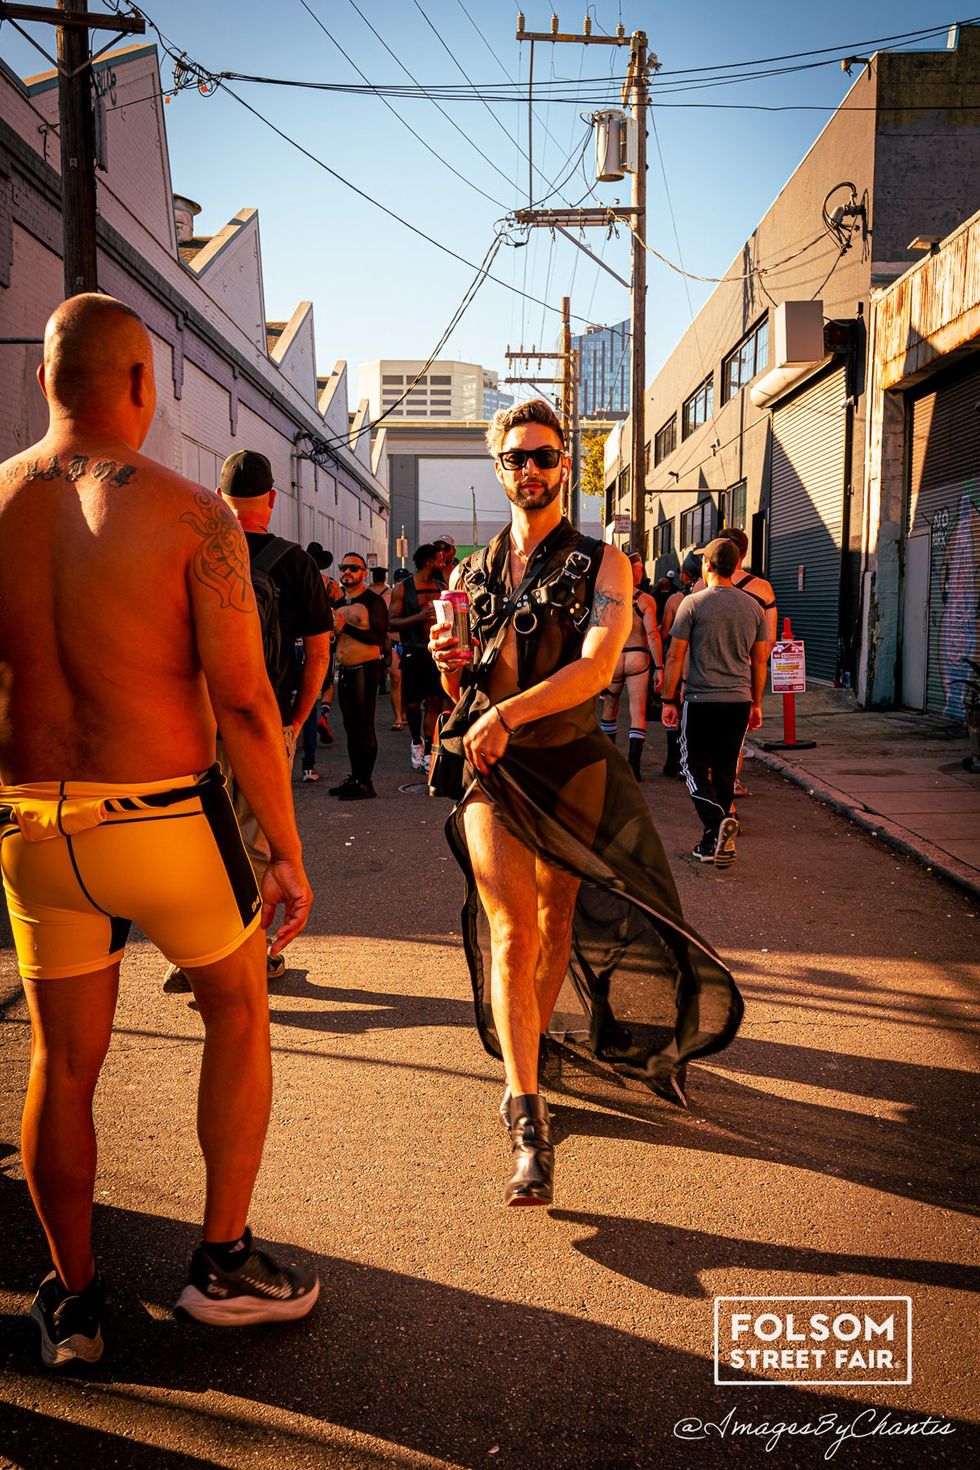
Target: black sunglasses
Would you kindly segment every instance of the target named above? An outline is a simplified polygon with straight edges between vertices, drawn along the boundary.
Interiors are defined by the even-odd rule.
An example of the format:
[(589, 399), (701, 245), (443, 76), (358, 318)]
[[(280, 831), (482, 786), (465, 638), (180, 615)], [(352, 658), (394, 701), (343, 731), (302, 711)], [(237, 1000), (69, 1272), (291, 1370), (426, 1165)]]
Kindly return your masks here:
[(552, 447), (543, 447), (529, 450), (517, 449), (503, 451), (497, 458), (505, 469), (513, 471), (521, 470), (530, 458), (538, 469), (554, 469), (561, 463), (562, 451)]
[(342, 574), (344, 571), (360, 572), (367, 569), (362, 567), (359, 563), (349, 563), (345, 564), (341, 564), (339, 569)]

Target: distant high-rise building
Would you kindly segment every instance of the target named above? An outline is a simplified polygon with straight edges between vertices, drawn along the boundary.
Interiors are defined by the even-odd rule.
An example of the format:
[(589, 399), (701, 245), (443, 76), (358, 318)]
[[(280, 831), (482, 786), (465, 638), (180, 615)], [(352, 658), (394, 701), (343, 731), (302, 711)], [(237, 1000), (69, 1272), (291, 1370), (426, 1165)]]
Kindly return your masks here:
[(513, 396), (499, 392), (497, 373), (475, 364), (437, 359), (426, 367), (424, 360), (381, 360), (359, 366), (358, 380), (360, 396), (369, 400), (371, 419), (377, 419), (383, 412), (393, 419), (441, 419), (458, 422), (488, 419), (499, 408), (513, 403)]
[(630, 413), (630, 322), (624, 321), (613, 326), (589, 326), (585, 333), (572, 339), (572, 345), (580, 354), (579, 393), (579, 417), (624, 418)]

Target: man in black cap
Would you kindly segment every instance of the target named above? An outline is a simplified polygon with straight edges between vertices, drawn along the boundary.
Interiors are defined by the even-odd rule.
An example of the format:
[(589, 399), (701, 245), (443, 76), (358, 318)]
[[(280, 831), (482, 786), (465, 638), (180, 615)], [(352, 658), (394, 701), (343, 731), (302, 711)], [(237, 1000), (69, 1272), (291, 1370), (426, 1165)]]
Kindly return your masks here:
[[(769, 650), (764, 610), (732, 585), (738, 562), (738, 548), (726, 537), (718, 537), (701, 551), (705, 588), (686, 597), (673, 620), (663, 693), (663, 722), (666, 729), (680, 729), (680, 766), (705, 831), (692, 853), (696, 860), (724, 867), (733, 863), (738, 822), (731, 814), (738, 756), (746, 731), (760, 728)], [(679, 693), (686, 657), (688, 662), (683, 706)]]
[[(297, 739), (320, 694), (329, 661), (333, 616), (317, 563), (297, 544), (271, 534), (268, 529), (276, 496), (270, 460), (256, 451), (243, 450), (230, 455), (223, 464), (220, 477), (220, 496), (235, 514), (245, 534), (251, 566), (252, 583), (262, 623), (267, 669), (281, 714), (286, 762), (291, 770)], [(259, 885), (270, 858), (270, 846), (229, 764), (219, 731), (218, 754), (248, 854)], [(191, 988), (179, 968), (172, 967), (164, 983), (168, 991)], [(305, 661), (294, 698), (294, 641), (301, 639)], [(267, 978), (277, 979), (286, 971), (286, 957), (282, 954), (267, 960)]]

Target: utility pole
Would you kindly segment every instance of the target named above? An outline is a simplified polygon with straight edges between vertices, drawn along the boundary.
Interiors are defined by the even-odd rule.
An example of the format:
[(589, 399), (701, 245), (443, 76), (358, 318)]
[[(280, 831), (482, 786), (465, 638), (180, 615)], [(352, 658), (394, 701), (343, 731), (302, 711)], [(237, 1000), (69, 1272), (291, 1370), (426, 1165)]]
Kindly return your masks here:
[(647, 76), (647, 37), (639, 31), (634, 36), (626, 82), (623, 89), (623, 101), (632, 93), (636, 138), (636, 167), (632, 177), (631, 200), (635, 222), (631, 237), (632, 251), (632, 272), (631, 310), (632, 324), (631, 387), (631, 522), (631, 545), (646, 561), (648, 556), (646, 522), (645, 340), (647, 273), (646, 246), (646, 111), (648, 103)]
[(57, 26), (57, 56), (62, 194), (64, 287), (66, 296), (98, 290), (96, 216), (95, 139), (89, 30), (101, 29), (119, 33), (146, 33), (143, 17), (88, 13), (88, 0), (56, 0), (56, 9), (26, 4), (0, 3), (0, 20), (38, 22)]
[(508, 346), (505, 355), (508, 362), (537, 360), (539, 369), (543, 361), (553, 361), (561, 364), (561, 376), (549, 378), (520, 376), (505, 378), (503, 382), (555, 386), (560, 388), (560, 415), (564, 439), (572, 460), (572, 472), (563, 489), (562, 510), (577, 530), (579, 523), (579, 505), (578, 482), (580, 451), (578, 440), (578, 352), (572, 347), (570, 298), (565, 296), (562, 300), (562, 346), (559, 352), (520, 349), (512, 352)]
[[(525, 32), (523, 15), (518, 16), (517, 40), (531, 45), (531, 63), (529, 67), (529, 105), (535, 43), (629, 46), (630, 52), (627, 74), (622, 91), (622, 106), (631, 108), (635, 138), (630, 206), (516, 210), (513, 217), (517, 223), (559, 231), (631, 291), (631, 542), (646, 558), (645, 375), (646, 242), (646, 112), (649, 102), (647, 79), (650, 69), (659, 63), (649, 51), (647, 33), (637, 30), (628, 38), (620, 24), (612, 36), (592, 34), (591, 18), (586, 17), (581, 34), (561, 33), (557, 16), (552, 16), (550, 33)], [(619, 222), (627, 223), (631, 231), (631, 279), (627, 283), (569, 231), (597, 227), (609, 229)]]

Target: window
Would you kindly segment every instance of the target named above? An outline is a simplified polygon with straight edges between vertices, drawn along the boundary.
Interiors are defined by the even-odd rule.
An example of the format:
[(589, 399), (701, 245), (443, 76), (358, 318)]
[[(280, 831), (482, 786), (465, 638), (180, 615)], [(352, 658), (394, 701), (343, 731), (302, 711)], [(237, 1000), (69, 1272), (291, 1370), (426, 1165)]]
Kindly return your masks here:
[(403, 375), (384, 374), (382, 377), (382, 384), (393, 384), (402, 385), (405, 380)]
[(451, 375), (431, 375), (429, 380), (431, 384), (447, 385), (451, 384)]
[(712, 417), (713, 409), (713, 379), (710, 375), (684, 403), (682, 411), (682, 437), (686, 438), (700, 426)]
[(650, 441), (646, 441), (644, 448), (644, 460), (645, 476), (648, 476), (651, 468), (651, 445)]
[(615, 513), (615, 505), (616, 481), (607, 486), (605, 490), (605, 508), (604, 523), (608, 524), (612, 521)]
[(769, 322), (767, 315), (722, 362), (722, 401), (727, 402), (754, 377), (766, 368), (768, 361)]
[(705, 545), (714, 536), (715, 509), (714, 502), (709, 498), (699, 502), (696, 506), (684, 511), (681, 516), (680, 541), (682, 547)]
[(629, 468), (621, 470), (618, 480), (618, 492), (621, 503), (624, 499), (628, 500), (630, 492), (630, 473)]
[(744, 480), (722, 493), (719, 500), (720, 528), (735, 528), (744, 529), (746, 518), (746, 483)]
[(653, 536), (653, 553), (655, 559), (669, 555), (673, 549), (673, 519), (659, 523), (654, 529)]
[(676, 449), (676, 414), (672, 414), (657, 432), (655, 436), (654, 447), (654, 465), (658, 464)]

